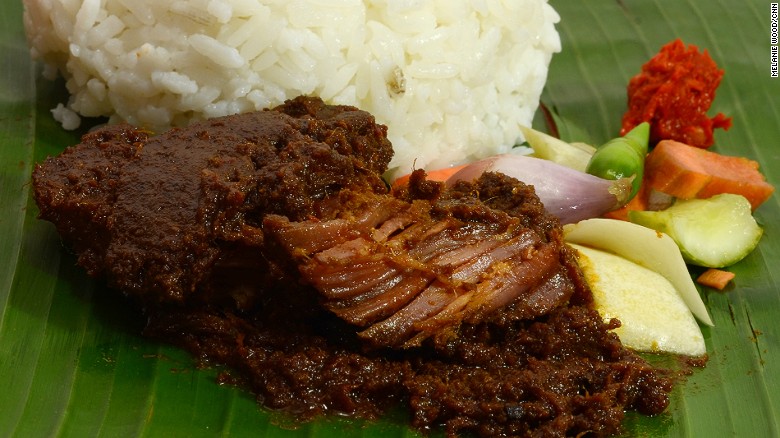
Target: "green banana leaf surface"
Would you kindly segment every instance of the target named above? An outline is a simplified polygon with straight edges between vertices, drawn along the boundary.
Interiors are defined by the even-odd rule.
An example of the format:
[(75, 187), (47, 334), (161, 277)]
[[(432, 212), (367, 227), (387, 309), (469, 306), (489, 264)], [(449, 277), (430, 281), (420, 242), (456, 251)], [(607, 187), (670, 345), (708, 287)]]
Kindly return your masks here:
[[(0, 9), (0, 273), (0, 437), (158, 437), (266, 436), (279, 437), (408, 437), (420, 435), (407, 427), (402, 412), (371, 423), (345, 419), (324, 419), (296, 426), (259, 407), (252, 396), (239, 388), (217, 384), (218, 367), (199, 367), (185, 352), (141, 337), (143, 319), (119, 296), (85, 275), (60, 241), (52, 225), (37, 219), (37, 208), (31, 198), (30, 175), (35, 163), (78, 141), (80, 133), (65, 131), (51, 118), (50, 109), (66, 98), (63, 84), (42, 79), (40, 66), (30, 59), (22, 23), (22, 1), (7, 1)], [(771, 5), (769, 1), (683, 0), (550, 0), (562, 18), (558, 26), (563, 50), (554, 57), (542, 100), (555, 117), (562, 138), (599, 144), (616, 135), (626, 106), (626, 84), (663, 44), (677, 38), (706, 50), (726, 72), (711, 111), (734, 117), (731, 130), (716, 132), (714, 151), (756, 159), (770, 184), (780, 183), (780, 78), (771, 77)], [(657, 417), (627, 416), (625, 436), (665, 437), (780, 436), (780, 204), (775, 194), (754, 213), (766, 233), (756, 251), (730, 269), (737, 277), (725, 291), (700, 288), (716, 326), (703, 328), (709, 359), (705, 368), (698, 368), (674, 390), (669, 411)], [(536, 127), (546, 127), (540, 116)]]

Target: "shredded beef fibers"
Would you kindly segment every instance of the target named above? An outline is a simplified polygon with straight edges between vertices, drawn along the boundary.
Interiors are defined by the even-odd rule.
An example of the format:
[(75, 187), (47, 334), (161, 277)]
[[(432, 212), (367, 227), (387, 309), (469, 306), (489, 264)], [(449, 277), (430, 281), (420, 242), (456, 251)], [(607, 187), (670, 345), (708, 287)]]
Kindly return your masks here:
[(32, 179), (42, 218), (52, 222), (88, 273), (103, 279), (142, 308), (149, 322), (144, 333), (187, 349), (199, 360), (228, 365), (233, 376), (256, 395), (259, 403), (301, 421), (336, 413), (374, 419), (398, 405), (407, 409), (412, 426), (422, 431), (443, 430), (450, 436), (606, 436), (619, 432), (625, 409), (656, 415), (666, 408), (672, 381), (622, 345), (611, 330), (618, 322), (605, 323), (591, 307), (591, 295), (556, 219), (548, 214), (530, 186), (496, 173), (447, 188), (416, 171), (407, 186), (391, 193), (381, 178), (393, 153), (384, 128), (369, 114), (352, 107), (326, 105), (320, 99), (300, 97), (271, 110), (214, 119), (157, 135), (125, 125), (102, 128), (84, 136), (81, 143), (38, 165)]

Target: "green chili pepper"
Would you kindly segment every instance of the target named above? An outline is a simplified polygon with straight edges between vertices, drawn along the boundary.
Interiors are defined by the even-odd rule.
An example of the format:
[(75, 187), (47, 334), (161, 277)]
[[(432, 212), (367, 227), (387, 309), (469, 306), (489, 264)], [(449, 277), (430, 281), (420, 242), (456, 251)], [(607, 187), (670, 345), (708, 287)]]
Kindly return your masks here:
[(649, 122), (643, 122), (635, 127), (624, 136), (613, 139), (598, 148), (590, 160), (586, 168), (587, 173), (607, 179), (616, 180), (622, 178), (632, 178), (632, 190), (628, 200), (633, 198), (638, 192), (642, 182), (645, 158), (648, 150)]

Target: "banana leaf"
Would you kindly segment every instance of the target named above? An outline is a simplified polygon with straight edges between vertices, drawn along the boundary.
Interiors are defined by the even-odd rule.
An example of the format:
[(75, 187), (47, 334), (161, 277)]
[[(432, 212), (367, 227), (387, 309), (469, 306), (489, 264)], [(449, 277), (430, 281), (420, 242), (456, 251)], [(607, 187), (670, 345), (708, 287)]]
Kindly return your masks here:
[[(37, 219), (37, 209), (30, 195), (30, 175), (35, 163), (78, 141), (80, 132), (63, 131), (52, 118), (49, 110), (66, 99), (63, 84), (42, 79), (40, 66), (30, 60), (23, 31), (21, 1), (10, 1), (0, 11), (0, 227), (0, 437), (250, 436), (317, 437), (420, 436), (405, 425), (404, 413), (392, 413), (375, 423), (335, 418), (295, 426), (279, 415), (259, 408), (253, 397), (242, 389), (218, 383), (219, 366), (200, 366), (182, 351), (141, 337), (142, 319), (117, 295), (76, 267), (75, 257), (64, 248), (51, 225)], [(771, 184), (780, 183), (780, 78), (771, 77), (770, 3), (758, 0), (737, 2), (722, 0), (592, 0), (587, 2), (550, 0), (561, 16), (562, 52), (554, 56), (542, 102), (551, 110), (562, 138), (599, 144), (617, 134), (626, 105), (625, 84), (661, 46), (676, 37), (707, 50), (725, 72), (712, 109), (733, 117), (733, 128), (716, 133), (714, 151), (756, 159)], [(656, 417), (627, 416), (625, 436), (690, 437), (713, 436), (780, 436), (780, 270), (780, 206), (776, 194), (754, 214), (766, 233), (757, 250), (730, 269), (737, 274), (732, 285), (723, 292), (700, 288), (716, 326), (703, 328), (709, 359), (706, 367), (698, 368), (674, 390), (669, 411)], [(538, 116), (536, 126), (544, 128), (544, 121)], [(669, 358), (651, 358), (668, 365)]]

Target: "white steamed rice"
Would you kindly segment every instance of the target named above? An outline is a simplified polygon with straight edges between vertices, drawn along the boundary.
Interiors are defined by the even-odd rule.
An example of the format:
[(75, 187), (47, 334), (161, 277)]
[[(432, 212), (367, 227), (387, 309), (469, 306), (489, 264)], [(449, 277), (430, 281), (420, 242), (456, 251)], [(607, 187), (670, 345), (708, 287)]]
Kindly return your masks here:
[(519, 125), (530, 125), (544, 85), (551, 56), (561, 48), (555, 25), (560, 17), (544, 0), (127, 0), (24, 0), (26, 29), (34, 57), (44, 61), (47, 75), (62, 74), (71, 97), (52, 112), (67, 130), (77, 128), (81, 116), (109, 116), (112, 122), (125, 121), (154, 130), (185, 125), (188, 121), (271, 107), (298, 95), (318, 95), (328, 103), (353, 105), (369, 111), (390, 128), (388, 134), (396, 152), (391, 166), (402, 172), (421, 167), (441, 167), (509, 150), (521, 137)]

